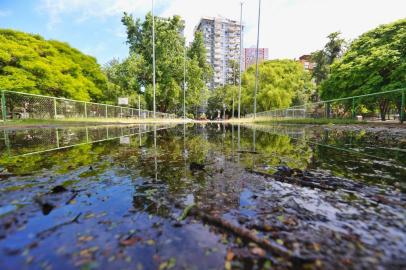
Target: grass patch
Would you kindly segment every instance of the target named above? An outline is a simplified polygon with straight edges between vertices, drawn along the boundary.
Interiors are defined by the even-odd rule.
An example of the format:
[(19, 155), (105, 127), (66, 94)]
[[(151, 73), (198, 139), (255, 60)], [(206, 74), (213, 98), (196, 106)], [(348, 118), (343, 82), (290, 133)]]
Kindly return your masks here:
[(294, 124), (304, 124), (323, 125), (340, 124), (344, 125), (353, 124), (367, 124), (367, 122), (365, 121), (360, 121), (352, 119), (345, 119), (323, 118), (313, 119), (311, 118), (301, 118), (297, 119), (259, 119), (254, 122), (257, 123), (273, 123)]
[(5, 122), (0, 122), (0, 126), (6, 127), (23, 126), (36, 126), (59, 125), (57, 126), (71, 125), (108, 124), (134, 124), (157, 123), (180, 123), (184, 121), (183, 119), (151, 119), (134, 119), (122, 118), (124, 119), (116, 118), (67, 118), (65, 119), (23, 119), (9, 120)]

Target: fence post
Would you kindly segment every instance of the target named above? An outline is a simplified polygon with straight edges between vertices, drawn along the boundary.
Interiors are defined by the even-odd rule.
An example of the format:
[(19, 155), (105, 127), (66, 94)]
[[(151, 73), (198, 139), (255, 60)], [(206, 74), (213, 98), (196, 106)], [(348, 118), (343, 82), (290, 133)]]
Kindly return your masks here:
[(352, 118), (355, 119), (355, 98), (353, 98), (352, 101)]
[(106, 103), (105, 108), (105, 118), (108, 118), (108, 108)]
[(54, 119), (58, 118), (57, 117), (57, 109), (56, 98), (53, 98), (54, 112)]
[(138, 119), (141, 119), (141, 109), (140, 96), (138, 96)]
[(1, 91), (1, 106), (2, 118), (5, 123), (6, 121), (7, 116), (6, 105), (5, 95), (4, 91)]
[(405, 94), (406, 90), (404, 90), (403, 92), (402, 90), (401, 105), (400, 110), (401, 108), (400, 115), (400, 120), (402, 124), (405, 120), (405, 111), (406, 107), (404, 106), (406, 106), (405, 101)]
[(87, 104), (88, 103), (84, 102), (84, 110), (85, 114), (84, 112), (85, 118), (87, 118)]

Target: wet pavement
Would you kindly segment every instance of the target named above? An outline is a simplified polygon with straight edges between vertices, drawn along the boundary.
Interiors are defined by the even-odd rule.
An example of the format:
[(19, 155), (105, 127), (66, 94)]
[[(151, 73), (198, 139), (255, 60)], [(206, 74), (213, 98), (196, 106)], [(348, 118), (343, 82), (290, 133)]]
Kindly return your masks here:
[(401, 136), (393, 137), (362, 130), (347, 130), (292, 126), (248, 126), (196, 125), (164, 126), (143, 125), (124, 127), (88, 127), (6, 130), (0, 137), (0, 269), (290, 269), (366, 269), (404, 269), (406, 252), (406, 140)]

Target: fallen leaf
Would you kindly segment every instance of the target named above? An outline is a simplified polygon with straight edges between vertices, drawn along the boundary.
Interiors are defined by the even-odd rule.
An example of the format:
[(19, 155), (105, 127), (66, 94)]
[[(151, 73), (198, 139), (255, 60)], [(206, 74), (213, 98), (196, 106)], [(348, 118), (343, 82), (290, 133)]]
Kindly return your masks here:
[(233, 257), (234, 257), (234, 253), (230, 250), (228, 250), (226, 256), (226, 260), (228, 261), (232, 261)]
[(125, 246), (131, 246), (138, 242), (142, 240), (140, 237), (132, 236), (134, 237), (130, 237), (125, 239), (120, 240), (120, 245)]
[(92, 247), (89, 248), (85, 249), (84, 249), (80, 251), (80, 256), (83, 257), (89, 258), (93, 256), (93, 253), (97, 251), (100, 248), (96, 246)]
[(176, 259), (172, 257), (171, 259), (170, 257), (170, 259), (166, 261), (161, 263), (159, 267), (159, 270), (165, 270), (172, 269), (176, 264)]
[(150, 239), (145, 242), (149, 245), (155, 245), (155, 241), (152, 239)]
[(87, 236), (80, 236), (78, 239), (79, 242), (87, 242), (93, 240), (94, 238), (95, 237), (89, 235)]
[(230, 261), (226, 261), (225, 264), (224, 268), (227, 270), (231, 270), (232, 269), (231, 262)]
[(263, 248), (256, 247), (252, 249), (251, 252), (255, 255), (262, 257), (264, 257), (266, 254), (265, 250), (261, 249)]

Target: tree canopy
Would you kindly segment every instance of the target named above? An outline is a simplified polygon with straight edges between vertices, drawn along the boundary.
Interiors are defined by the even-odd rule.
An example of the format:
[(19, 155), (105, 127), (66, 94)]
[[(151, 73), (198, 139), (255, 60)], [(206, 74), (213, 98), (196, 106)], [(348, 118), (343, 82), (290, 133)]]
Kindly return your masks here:
[[(293, 105), (303, 104), (309, 97), (313, 88), (313, 84), (311, 82), (310, 74), (306, 72), (301, 64), (293, 60), (272, 60), (263, 62), (259, 66), (259, 86), (257, 96), (257, 107), (258, 111), (271, 110), (269, 109), (284, 108)], [(242, 99), (242, 103), (245, 113), (252, 111), (255, 83), (255, 67), (251, 66), (242, 75), (243, 94)]]
[(312, 72), (312, 76), (315, 80), (316, 84), (318, 85), (326, 79), (328, 78), (330, 71), (330, 66), (333, 62), (341, 57), (345, 51), (346, 45), (346, 41), (340, 37), (341, 33), (339, 32), (333, 32), (327, 36), (328, 41), (322, 50), (315, 51), (311, 55), (312, 60), (315, 64)]
[[(184, 53), (184, 39), (180, 34), (184, 28), (184, 24), (178, 15), (170, 18), (161, 18), (155, 17), (155, 31), (156, 35), (155, 42), (156, 68), (156, 98), (157, 110), (162, 112), (175, 111), (181, 100), (181, 85), (183, 81)], [(138, 79), (140, 84), (146, 88), (146, 99), (151, 109), (152, 107), (153, 94), (152, 81), (153, 68), (152, 53), (152, 16), (149, 12), (143, 22), (139, 18), (134, 20), (132, 16), (125, 13), (122, 20), (127, 29), (127, 42), (130, 48), (130, 53), (134, 54), (141, 58), (144, 63), (143, 69), (139, 73)]]
[(103, 71), (107, 77), (108, 81), (108, 86), (104, 97), (107, 102), (115, 102), (118, 97), (129, 97), (129, 104), (133, 107), (138, 107), (138, 98), (140, 98), (142, 108), (145, 108), (146, 105), (144, 96), (141, 90), (140, 80), (138, 78), (139, 74), (142, 70), (145, 63), (142, 58), (134, 54), (121, 61), (117, 59), (113, 59), (103, 66)]
[[(156, 35), (155, 42), (156, 66), (156, 98), (157, 110), (163, 112), (169, 111), (181, 114), (183, 106), (183, 97), (184, 67), (186, 64), (187, 76), (187, 87), (186, 102), (188, 111), (193, 112), (202, 104), (207, 96), (207, 87), (205, 82), (210, 77), (211, 71), (210, 67), (206, 62), (206, 52), (201, 33), (196, 33), (195, 38), (188, 50), (185, 46), (185, 40), (182, 34), (184, 27), (184, 23), (178, 15), (168, 18), (155, 17), (155, 31)], [(150, 109), (152, 109), (153, 96), (152, 77), (153, 72), (152, 55), (152, 15), (149, 13), (142, 22), (140, 18), (135, 19), (130, 15), (125, 12), (121, 22), (127, 27), (127, 42), (130, 48), (130, 54), (138, 60), (143, 65), (138, 65), (138, 70), (135, 75), (137, 79), (137, 87), (144, 86), (146, 90), (145, 97), (147, 103)]]
[(12, 30), (0, 29), (0, 89), (7, 90), (21, 91), (29, 93), (48, 95), (76, 99), (86, 101), (98, 101), (103, 100), (104, 91), (107, 89), (107, 81), (98, 64), (95, 58), (84, 54), (65, 43), (53, 40), (46, 40), (38, 35), (34, 35)]
[(322, 95), (323, 99), (327, 99), (372, 93), (399, 88), (406, 87), (406, 18), (393, 23), (380, 26), (362, 35), (352, 42), (348, 50), (339, 61), (336, 61), (331, 67), (331, 76), (322, 84)]

